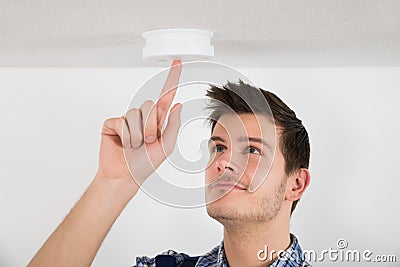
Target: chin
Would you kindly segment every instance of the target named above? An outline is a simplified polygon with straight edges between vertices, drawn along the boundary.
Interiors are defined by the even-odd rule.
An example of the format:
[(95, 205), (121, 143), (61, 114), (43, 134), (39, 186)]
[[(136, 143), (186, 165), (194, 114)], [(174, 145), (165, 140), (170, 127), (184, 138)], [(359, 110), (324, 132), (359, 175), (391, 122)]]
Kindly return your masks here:
[[(235, 214), (239, 213), (246, 208), (243, 199), (239, 199), (241, 198), (233, 194), (229, 193), (222, 196), (217, 197), (213, 194), (209, 195), (207, 199), (207, 203), (206, 207), (208, 213), (211, 217), (221, 215), (225, 217), (225, 215)], [(209, 201), (212, 200), (214, 201)]]
[(226, 227), (231, 227), (239, 225), (243, 222), (247, 222), (249, 218), (245, 209), (239, 207), (234, 203), (222, 203), (224, 202), (219, 200), (214, 202), (207, 205), (207, 212), (209, 216), (217, 221)]
[(222, 205), (217, 201), (206, 205), (208, 206), (207, 207), (207, 212), (210, 217), (220, 222), (221, 223), (229, 218), (231, 218), (233, 214), (237, 213), (233, 210), (232, 211), (232, 207), (227, 207), (223, 205)]

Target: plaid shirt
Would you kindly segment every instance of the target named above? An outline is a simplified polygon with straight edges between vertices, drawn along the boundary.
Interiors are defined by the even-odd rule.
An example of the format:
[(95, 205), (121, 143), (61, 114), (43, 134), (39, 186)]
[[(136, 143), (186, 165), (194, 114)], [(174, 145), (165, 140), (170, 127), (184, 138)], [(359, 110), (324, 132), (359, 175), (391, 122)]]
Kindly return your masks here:
[[(303, 253), (298, 241), (296, 237), (292, 234), (290, 234), (291, 238), (291, 244), (287, 250), (283, 253), (273, 262), (267, 266), (276, 267), (299, 267), (312, 266), (304, 261), (302, 257)], [(225, 254), (223, 240), (221, 243), (209, 252), (199, 257), (199, 258), (195, 266), (198, 267), (229, 267)], [(151, 258), (145, 256), (141, 257), (136, 257), (136, 267), (156, 267), (155, 258)], [(169, 250), (161, 254), (174, 256), (176, 260), (177, 266), (180, 266), (185, 259), (191, 257), (184, 253), (178, 253), (173, 250)]]

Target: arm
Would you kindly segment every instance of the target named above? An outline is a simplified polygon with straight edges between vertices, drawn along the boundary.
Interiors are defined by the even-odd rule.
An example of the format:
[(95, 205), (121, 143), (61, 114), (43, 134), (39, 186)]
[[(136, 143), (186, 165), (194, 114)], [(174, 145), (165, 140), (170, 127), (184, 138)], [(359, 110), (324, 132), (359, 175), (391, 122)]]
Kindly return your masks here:
[[(181, 72), (181, 65), (179, 60), (174, 62), (162, 91), (160, 100), (155, 104), (151, 101), (147, 101), (138, 109), (134, 108), (128, 111), (124, 117), (107, 119), (103, 124), (99, 156), (99, 165), (98, 170), (93, 180), (81, 198), (64, 220), (50, 236), (31, 261), (28, 266), (90, 266), (100, 246), (111, 227), (128, 202), (133, 198), (146, 178), (171, 154), (175, 145), (180, 123), (181, 104), (176, 104), (171, 110), (165, 130), (162, 134), (162, 126), (175, 94)], [(148, 140), (148, 136), (157, 136), (152, 140)], [(136, 127), (143, 124), (141, 128)]]
[(64, 220), (48, 239), (29, 264), (29, 266), (90, 266), (103, 240), (118, 216), (129, 201), (137, 193), (138, 187), (132, 180), (131, 184), (122, 179), (118, 179), (110, 180), (100, 176), (96, 176), (82, 197)]

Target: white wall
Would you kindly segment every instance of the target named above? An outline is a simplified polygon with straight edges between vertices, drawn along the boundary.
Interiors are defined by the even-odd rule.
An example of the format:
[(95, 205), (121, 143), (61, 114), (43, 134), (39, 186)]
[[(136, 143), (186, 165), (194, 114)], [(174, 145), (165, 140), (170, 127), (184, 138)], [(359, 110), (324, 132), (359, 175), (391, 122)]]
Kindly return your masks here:
[[(302, 248), (320, 250), (336, 247), (336, 240), (346, 237), (350, 249), (370, 249), (376, 254), (395, 254), (400, 262), (400, 241), (397, 229), (400, 222), (399, 203), (400, 176), (398, 171), (400, 143), (399, 109), (400, 68), (338, 68), (294, 69), (240, 69), (259, 86), (276, 93), (297, 112), (309, 131), (312, 148), (311, 168), (312, 182), (292, 218), (292, 231), (299, 237)], [(156, 69), (26, 69), (0, 69), (0, 212), (0, 266), (23, 266), (27, 263), (76, 202), (90, 182), (96, 171), (101, 126), (105, 118), (123, 115), (136, 90), (143, 81), (155, 73)], [(152, 256), (169, 248), (192, 254), (200, 254), (214, 247), (222, 238), (221, 226), (209, 218), (204, 209), (177, 209), (160, 204), (140, 192), (126, 208), (107, 237), (92, 266), (132, 266), (137, 255)], [(164, 219), (157, 221), (153, 216), (156, 212)], [(322, 267), (329, 263), (317, 263)]]

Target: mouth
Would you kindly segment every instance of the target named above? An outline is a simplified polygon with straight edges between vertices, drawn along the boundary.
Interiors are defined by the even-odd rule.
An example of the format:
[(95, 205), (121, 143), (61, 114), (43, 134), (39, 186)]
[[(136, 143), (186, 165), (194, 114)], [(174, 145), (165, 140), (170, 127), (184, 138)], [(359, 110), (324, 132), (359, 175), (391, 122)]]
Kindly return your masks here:
[(214, 189), (225, 190), (235, 190), (244, 191), (248, 189), (244, 186), (238, 183), (224, 182), (218, 182), (212, 185), (211, 184), (210, 190)]

